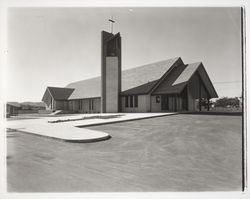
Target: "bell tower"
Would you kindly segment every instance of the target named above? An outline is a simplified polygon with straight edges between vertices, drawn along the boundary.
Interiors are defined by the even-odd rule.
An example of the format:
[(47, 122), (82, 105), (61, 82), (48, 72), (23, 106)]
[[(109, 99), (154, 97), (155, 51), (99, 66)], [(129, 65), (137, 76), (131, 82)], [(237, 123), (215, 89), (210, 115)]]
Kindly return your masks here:
[(101, 50), (101, 109), (102, 113), (115, 113), (121, 111), (121, 100), (119, 96), (121, 91), (121, 38), (120, 33), (114, 34), (112, 32), (113, 27), (110, 33), (102, 30), (101, 37), (101, 45), (102, 43)]

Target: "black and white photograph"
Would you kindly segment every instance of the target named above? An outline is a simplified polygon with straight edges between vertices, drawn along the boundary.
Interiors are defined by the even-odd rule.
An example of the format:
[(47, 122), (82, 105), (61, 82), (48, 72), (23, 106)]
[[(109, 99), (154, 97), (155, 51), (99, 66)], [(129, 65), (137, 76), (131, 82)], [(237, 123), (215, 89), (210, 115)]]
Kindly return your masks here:
[(246, 174), (246, 131), (245, 42), (245, 6), (232, 6), (109, 6), (10, 6), (6, 8), (6, 48), (3, 48), (5, 59), (2, 76), (4, 134), (5, 194), (80, 193), (175, 193), (208, 192), (245, 193), (247, 185)]

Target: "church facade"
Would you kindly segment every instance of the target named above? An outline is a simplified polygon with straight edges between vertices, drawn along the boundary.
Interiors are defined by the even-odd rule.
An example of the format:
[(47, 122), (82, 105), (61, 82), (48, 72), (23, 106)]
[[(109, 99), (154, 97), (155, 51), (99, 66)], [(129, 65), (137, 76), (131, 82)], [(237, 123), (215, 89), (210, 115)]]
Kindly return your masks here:
[[(92, 113), (142, 112), (165, 112), (188, 111), (200, 111), (202, 108), (202, 101), (208, 101), (212, 98), (217, 98), (218, 96), (210, 79), (202, 63), (200, 62), (189, 64), (185, 64), (180, 57), (165, 60), (158, 62), (145, 65), (122, 71), (121, 66), (121, 38), (120, 33), (114, 34), (102, 31), (101, 75), (101, 77), (98, 77), (71, 83), (64, 87), (47, 87), (42, 99), (46, 104), (48, 110), (61, 110), (67, 112)], [(209, 102), (206, 108), (209, 111)]]

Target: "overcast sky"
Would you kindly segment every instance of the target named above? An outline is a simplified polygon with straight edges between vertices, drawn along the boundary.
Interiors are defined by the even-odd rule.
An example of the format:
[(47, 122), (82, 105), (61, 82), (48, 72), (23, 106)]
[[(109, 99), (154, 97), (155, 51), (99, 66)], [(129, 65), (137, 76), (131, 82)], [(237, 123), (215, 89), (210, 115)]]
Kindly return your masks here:
[(240, 8), (8, 8), (8, 66), (6, 71), (8, 90), (7, 101), (40, 101), (47, 86), (54, 86), (63, 87), (72, 82), (81, 80), (100, 75), (101, 63), (101, 30), (110, 31), (110, 26), (108, 19), (111, 15), (116, 22), (114, 26), (114, 32), (120, 32), (122, 37), (122, 69), (130, 68), (175, 57), (181, 57), (185, 64), (202, 61), (218, 93), (219, 97), (226, 96), (232, 97), (241, 95), (241, 43), (240, 20)]

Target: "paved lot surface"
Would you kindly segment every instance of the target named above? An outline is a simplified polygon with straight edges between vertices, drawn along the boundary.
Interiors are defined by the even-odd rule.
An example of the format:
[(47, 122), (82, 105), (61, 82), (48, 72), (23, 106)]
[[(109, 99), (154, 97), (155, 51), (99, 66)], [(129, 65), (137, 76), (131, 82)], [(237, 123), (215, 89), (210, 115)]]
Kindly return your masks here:
[(241, 116), (188, 115), (174, 115), (170, 116), (92, 127), (91, 130), (103, 130), (111, 135), (112, 139), (105, 141), (93, 143), (66, 143), (55, 140), (17, 132), (8, 132), (7, 145), (7, 171), (8, 191), (21, 192), (44, 192), (105, 191), (227, 191), (236, 191), (241, 189)]

